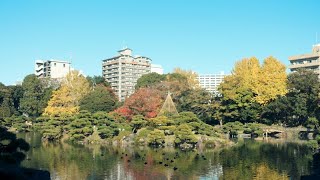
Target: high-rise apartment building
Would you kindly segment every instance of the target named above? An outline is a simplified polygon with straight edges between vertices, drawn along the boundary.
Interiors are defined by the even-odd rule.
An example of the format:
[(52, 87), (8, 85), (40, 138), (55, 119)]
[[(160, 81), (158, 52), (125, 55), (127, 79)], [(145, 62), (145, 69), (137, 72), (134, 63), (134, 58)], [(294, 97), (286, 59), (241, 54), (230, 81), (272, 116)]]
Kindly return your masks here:
[(299, 69), (304, 68), (309, 70), (313, 70), (320, 78), (320, 44), (316, 44), (318, 45), (314, 45), (311, 53), (298, 55), (292, 56), (289, 57), (290, 64), (289, 68), (291, 72), (294, 72), (298, 70)]
[(117, 56), (103, 60), (102, 67), (102, 73), (104, 78), (110, 83), (113, 90), (114, 90), (120, 101), (124, 101), (126, 97), (127, 97), (134, 93), (137, 80), (143, 75), (151, 72), (151, 59), (147, 57), (141, 56), (132, 56), (132, 49), (126, 48), (117, 52), (119, 53)]
[(219, 74), (202, 74), (198, 76), (198, 80), (201, 88), (203, 88), (212, 93), (216, 95), (220, 94), (219, 93), (218, 90), (218, 86), (223, 82), (223, 78), (226, 76), (223, 71)]
[(36, 60), (35, 65), (35, 75), (39, 78), (43, 78), (60, 79), (66, 76), (66, 74), (70, 72), (71, 68), (71, 64), (70, 63), (66, 61), (54, 60)]

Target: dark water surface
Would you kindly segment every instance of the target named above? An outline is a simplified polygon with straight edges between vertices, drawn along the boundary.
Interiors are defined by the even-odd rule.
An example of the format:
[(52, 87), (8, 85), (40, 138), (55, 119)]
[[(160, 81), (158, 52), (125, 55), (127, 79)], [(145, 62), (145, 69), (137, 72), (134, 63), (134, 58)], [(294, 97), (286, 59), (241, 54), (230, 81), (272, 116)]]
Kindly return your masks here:
[(130, 179), (139, 179), (137, 180), (150, 179), (154, 180), (161, 179), (224, 179), (228, 180), (233, 179), (299, 179), (303, 175), (308, 175), (313, 173), (312, 163), (313, 159), (312, 152), (304, 145), (295, 143), (275, 142), (270, 143), (248, 140), (242, 141), (240, 139), (236, 146), (230, 148), (217, 150), (210, 150), (206, 149), (197, 151), (187, 152), (171, 149), (159, 149), (141, 148), (123, 149), (111, 147), (102, 147), (93, 145), (88, 147), (77, 145), (73, 145), (66, 143), (42, 143), (39, 133), (22, 133), (17, 136), (26, 139), (30, 144), (31, 148), (27, 154), (27, 158), (22, 162), (22, 166), (49, 171), (52, 179), (56, 180), (107, 179), (117, 179), (121, 180)]

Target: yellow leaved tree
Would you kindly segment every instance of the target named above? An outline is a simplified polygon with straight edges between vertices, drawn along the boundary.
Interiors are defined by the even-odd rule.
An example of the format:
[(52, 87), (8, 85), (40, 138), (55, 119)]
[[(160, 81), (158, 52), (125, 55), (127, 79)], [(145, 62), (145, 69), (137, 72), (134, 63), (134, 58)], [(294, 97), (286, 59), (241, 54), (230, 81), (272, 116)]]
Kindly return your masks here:
[(195, 89), (196, 88), (200, 88), (199, 82), (197, 78), (198, 76), (199, 75), (195, 72), (191, 70), (184, 70), (180, 68), (176, 68), (173, 70), (173, 74), (174, 73), (180, 74), (186, 77), (187, 79), (187, 81), (189, 88)]
[(50, 100), (44, 112), (45, 115), (60, 115), (65, 114), (65, 115), (77, 113), (79, 110), (79, 103), (82, 97), (86, 95), (90, 90), (90, 87), (88, 82), (86, 78), (77, 71), (71, 71), (71, 72), (67, 74), (62, 83), (59, 89), (58, 89), (54, 91)]
[(253, 92), (257, 95), (256, 96), (255, 100), (260, 104), (265, 104), (269, 102), (271, 100), (276, 99), (278, 95), (282, 96), (286, 94), (287, 92), (287, 80), (286, 69), (285, 65), (273, 57), (269, 57), (265, 59), (260, 71), (258, 80), (258, 84), (253, 88)]
[(258, 59), (254, 57), (247, 59), (247, 58), (237, 62), (236, 63), (231, 75), (225, 77), (223, 83), (221, 83), (219, 88), (224, 97), (228, 99), (235, 100), (244, 94), (240, 93), (246, 91), (250, 90), (253, 94), (251, 102), (256, 102), (263, 105), (274, 99), (287, 93), (287, 78), (285, 65), (273, 57), (269, 57), (265, 59), (263, 64), (261, 67)]
[(244, 59), (240, 61), (236, 62), (235, 67), (232, 73), (236, 78), (238, 82), (241, 82), (241, 86), (244, 88), (253, 89), (257, 84), (259, 77), (260, 66), (259, 61), (257, 58), (253, 57), (252, 58)]
[(260, 68), (259, 60), (257, 58), (253, 57), (251, 58), (246, 58), (240, 61), (236, 62), (233, 70), (232, 71), (231, 75), (225, 77), (223, 83), (221, 83), (219, 88), (223, 95), (228, 99), (237, 100), (242, 94), (238, 92), (241, 92), (245, 90), (250, 90), (255, 88), (255, 87), (258, 83)]

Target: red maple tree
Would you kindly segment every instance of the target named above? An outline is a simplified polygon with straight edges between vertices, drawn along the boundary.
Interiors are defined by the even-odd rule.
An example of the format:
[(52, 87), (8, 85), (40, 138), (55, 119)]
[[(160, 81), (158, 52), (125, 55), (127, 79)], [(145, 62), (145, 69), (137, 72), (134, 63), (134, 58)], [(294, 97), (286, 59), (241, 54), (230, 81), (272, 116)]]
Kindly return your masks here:
[(142, 115), (146, 117), (147, 118), (151, 118), (156, 117), (156, 116), (160, 109), (163, 102), (162, 95), (161, 97), (162, 92), (158, 90), (153, 88), (141, 88), (138, 90), (128, 98), (125, 100), (124, 105), (116, 110), (115, 111), (129, 119), (131, 119), (133, 115)]

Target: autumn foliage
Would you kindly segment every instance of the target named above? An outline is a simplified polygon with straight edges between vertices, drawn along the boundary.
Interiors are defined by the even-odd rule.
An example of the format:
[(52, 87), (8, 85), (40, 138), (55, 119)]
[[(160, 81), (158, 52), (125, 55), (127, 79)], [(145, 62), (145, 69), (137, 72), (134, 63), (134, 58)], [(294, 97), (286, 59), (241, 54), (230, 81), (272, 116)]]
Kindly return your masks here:
[(161, 93), (159, 90), (152, 88), (140, 88), (125, 101), (123, 106), (114, 111), (118, 113), (130, 119), (131, 119), (133, 115), (142, 115), (148, 118), (151, 118), (156, 116), (160, 109), (163, 102), (163, 98), (161, 97)]
[(238, 99), (242, 94), (238, 92), (251, 91), (254, 95), (252, 102), (254, 101), (258, 103), (263, 105), (275, 99), (279, 96), (284, 96), (287, 92), (287, 81), (286, 70), (285, 66), (279, 61), (273, 57), (266, 58), (261, 67), (258, 59), (254, 57), (250, 58), (246, 58), (240, 61), (236, 62), (235, 66), (232, 72), (232, 75), (225, 77), (224, 82), (220, 86), (220, 90), (224, 97), (234, 100)]
[(53, 94), (44, 113), (46, 115), (51, 115), (72, 114), (77, 113), (79, 110), (79, 103), (83, 96), (87, 94), (90, 90), (89, 84), (85, 77), (84, 77), (77, 71), (71, 71), (66, 77), (62, 83), (60, 88), (53, 92)]

